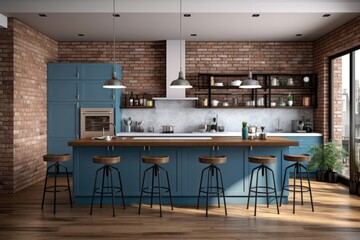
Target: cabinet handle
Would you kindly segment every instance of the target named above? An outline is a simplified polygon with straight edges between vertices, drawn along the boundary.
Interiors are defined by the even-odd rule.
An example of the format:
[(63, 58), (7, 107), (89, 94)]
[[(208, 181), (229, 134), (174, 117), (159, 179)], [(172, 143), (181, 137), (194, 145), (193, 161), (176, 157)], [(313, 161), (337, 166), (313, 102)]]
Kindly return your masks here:
[(76, 77), (79, 78), (80, 76), (79, 77), (79, 72), (77, 72)]
[(151, 150), (150, 146), (143, 146), (143, 150), (146, 151), (150, 151)]
[(79, 139), (79, 135), (77, 133), (77, 139)]
[(79, 108), (79, 103), (76, 103), (77, 108)]
[(110, 151), (110, 147), (108, 145), (107, 147), (107, 151)]
[(212, 151), (215, 151), (215, 146), (212, 146)]
[(217, 151), (221, 150), (220, 149), (219, 145), (218, 147), (217, 145)]
[(251, 151), (253, 151), (253, 146), (250, 146), (249, 149)]
[(115, 100), (115, 94), (112, 94), (112, 99)]
[(77, 100), (81, 99), (80, 98), (79, 94), (77, 94)]

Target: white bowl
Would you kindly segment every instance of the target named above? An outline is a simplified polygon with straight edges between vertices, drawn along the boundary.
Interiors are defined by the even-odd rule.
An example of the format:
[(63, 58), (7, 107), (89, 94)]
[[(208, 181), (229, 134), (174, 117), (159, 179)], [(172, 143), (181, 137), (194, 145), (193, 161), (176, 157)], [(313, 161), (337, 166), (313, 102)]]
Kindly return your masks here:
[(211, 103), (212, 106), (218, 106), (219, 101), (215, 100), (212, 100)]
[(223, 86), (223, 83), (219, 82), (217, 83), (215, 83), (214, 86)]
[(276, 102), (271, 102), (271, 106), (276, 106)]
[(231, 86), (240, 86), (242, 82), (241, 80), (235, 80), (231, 82)]

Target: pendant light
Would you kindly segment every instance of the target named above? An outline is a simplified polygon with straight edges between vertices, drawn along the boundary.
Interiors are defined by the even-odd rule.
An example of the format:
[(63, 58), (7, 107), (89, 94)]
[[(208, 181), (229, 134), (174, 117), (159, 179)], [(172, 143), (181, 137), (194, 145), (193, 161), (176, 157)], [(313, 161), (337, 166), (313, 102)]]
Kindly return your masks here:
[[(260, 88), (262, 87), (259, 82), (252, 77), (252, 72), (250, 67), (251, 61), (251, 41), (249, 41), (249, 71), (248, 78), (242, 82), (239, 88), (244, 88), (251, 89)], [(251, 5), (251, 0), (249, 0), (249, 35), (251, 38), (251, 22), (250, 20), (251, 10), (250, 3)]]
[(170, 85), (170, 88), (192, 88), (192, 87), (189, 82), (184, 77), (184, 75), (182, 69), (182, 23), (181, 19), (182, 15), (182, 0), (180, 0), (180, 38), (180, 69), (179, 74), (177, 79), (172, 81)]
[(113, 70), (111, 79), (105, 81), (103, 85), (103, 88), (112, 89), (119, 89), (126, 88), (126, 86), (124, 86), (121, 80), (117, 79), (116, 75), (115, 58), (115, 0), (113, 0), (113, 65), (112, 70)]

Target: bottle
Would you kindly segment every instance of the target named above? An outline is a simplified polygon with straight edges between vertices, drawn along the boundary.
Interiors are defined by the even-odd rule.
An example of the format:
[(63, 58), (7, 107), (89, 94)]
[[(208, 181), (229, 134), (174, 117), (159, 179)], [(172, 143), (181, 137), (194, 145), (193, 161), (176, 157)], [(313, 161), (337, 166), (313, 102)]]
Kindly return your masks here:
[(139, 106), (139, 97), (137, 94), (136, 97), (134, 100), (134, 106)]
[(143, 106), (144, 104), (144, 100), (142, 96), (139, 98), (139, 106)]
[(133, 93), (132, 91), (129, 99), (129, 104), (130, 106), (134, 106), (134, 100)]

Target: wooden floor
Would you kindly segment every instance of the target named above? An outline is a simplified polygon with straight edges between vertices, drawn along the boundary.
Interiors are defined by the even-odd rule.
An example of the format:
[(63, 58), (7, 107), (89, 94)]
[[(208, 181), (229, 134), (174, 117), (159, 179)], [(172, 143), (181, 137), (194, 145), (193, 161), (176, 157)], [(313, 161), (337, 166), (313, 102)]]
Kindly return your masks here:
[(253, 208), (247, 210), (245, 205), (228, 205), (228, 216), (224, 216), (223, 208), (211, 207), (209, 218), (204, 217), (204, 209), (197, 210), (192, 207), (175, 207), (172, 212), (169, 207), (165, 206), (163, 219), (159, 217), (157, 207), (151, 209), (146, 205), (142, 210), (142, 215), (137, 215), (137, 206), (127, 206), (126, 211), (117, 206), (117, 217), (112, 217), (111, 207), (107, 205), (101, 209), (96, 207), (92, 216), (89, 215), (89, 205), (78, 205), (71, 209), (68, 203), (68, 196), (64, 191), (59, 198), (58, 212), (55, 216), (52, 212), (50, 196), (43, 211), (41, 209), (42, 182), (15, 194), (0, 195), (0, 239), (90, 239), (227, 239), (355, 239), (360, 239), (360, 196), (349, 196), (347, 188), (339, 184), (333, 184), (312, 182), (315, 205), (315, 213), (311, 212), (311, 208), (308, 203), (302, 206), (298, 205), (296, 214), (292, 215), (292, 205), (283, 205), (280, 209), (280, 215), (276, 214), (275, 205), (268, 208), (262, 204), (258, 209), (258, 216), (253, 217)]

